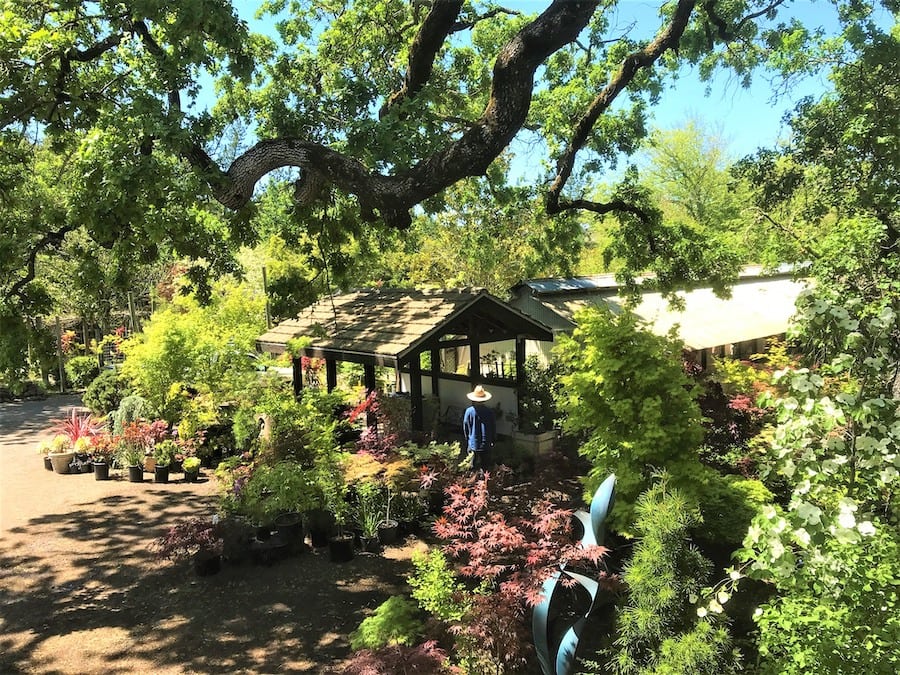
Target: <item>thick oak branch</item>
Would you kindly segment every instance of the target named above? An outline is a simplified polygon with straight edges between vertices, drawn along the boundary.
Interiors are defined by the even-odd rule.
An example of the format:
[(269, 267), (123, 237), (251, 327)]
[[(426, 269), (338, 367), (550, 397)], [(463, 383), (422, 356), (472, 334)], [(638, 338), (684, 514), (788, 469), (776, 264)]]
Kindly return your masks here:
[(431, 77), (434, 61), (447, 36), (451, 33), (463, 4), (463, 0), (435, 0), (410, 47), (407, 73), (402, 87), (390, 96), (381, 109), (379, 116), (384, 117), (390, 108), (407, 98), (414, 97), (425, 85)]
[(258, 179), (275, 169), (291, 165), (315, 174), (313, 181), (322, 180), (358, 197), (364, 219), (373, 219), (376, 211), (388, 226), (405, 229), (411, 222), (409, 210), (415, 205), (466, 177), (483, 174), (492, 161), (503, 151), (524, 123), (531, 103), (535, 72), (550, 55), (575, 40), (596, 9), (599, 0), (555, 0), (547, 10), (526, 26), (503, 47), (495, 62), (490, 97), (484, 112), (461, 137), (406, 171), (395, 175), (385, 175), (370, 171), (357, 160), (318, 144), (296, 139), (274, 139), (260, 142), (236, 159), (227, 172), (222, 172), (200, 146), (188, 148), (184, 156), (203, 172), (212, 187), (215, 198), (227, 207), (237, 209), (248, 203)]
[(600, 116), (606, 112), (619, 94), (629, 85), (641, 69), (651, 67), (668, 49), (676, 49), (695, 7), (695, 0), (680, 0), (670, 21), (656, 37), (646, 47), (630, 54), (624, 59), (615, 75), (591, 103), (587, 111), (577, 123), (569, 144), (557, 163), (557, 174), (550, 188), (547, 199), (547, 210), (551, 214), (574, 208), (586, 208), (587, 201), (579, 200), (580, 206), (575, 207), (574, 202), (561, 201), (561, 193), (573, 170), (577, 154), (585, 145), (593, 128)]

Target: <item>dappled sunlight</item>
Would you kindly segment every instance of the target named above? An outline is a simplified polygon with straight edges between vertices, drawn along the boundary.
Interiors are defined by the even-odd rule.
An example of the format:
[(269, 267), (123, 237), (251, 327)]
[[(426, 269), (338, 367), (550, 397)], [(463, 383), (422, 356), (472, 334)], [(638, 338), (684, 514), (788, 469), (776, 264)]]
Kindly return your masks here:
[[(207, 517), (216, 510), (215, 482), (154, 484), (147, 473), (144, 483), (130, 483), (115, 471), (110, 481), (95, 481), (93, 475), (58, 475), (44, 470), (31, 441), (3, 443), (3, 460), (22, 463), (19, 473), (0, 474), (4, 496), (3, 532), (0, 541), (0, 669), (63, 673), (208, 672), (322, 672), (323, 664), (338, 663), (350, 654), (347, 638), (369, 611), (390, 596), (403, 591), (413, 544), (390, 549), (391, 559), (364, 555), (340, 566), (329, 561), (327, 550), (309, 551), (267, 566), (227, 565), (215, 576), (198, 578), (190, 566), (156, 561), (147, 546), (177, 520), (190, 516)], [(15, 500), (15, 510), (5, 510), (10, 498)], [(6, 489), (15, 480), (12, 493)]]

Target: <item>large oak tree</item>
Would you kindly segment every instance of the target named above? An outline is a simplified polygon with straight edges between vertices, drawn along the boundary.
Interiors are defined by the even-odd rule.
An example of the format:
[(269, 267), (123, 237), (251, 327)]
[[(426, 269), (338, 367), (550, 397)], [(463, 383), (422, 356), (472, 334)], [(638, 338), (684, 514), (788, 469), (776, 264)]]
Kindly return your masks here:
[[(7, 0), (0, 15), (0, 197), (13, 209), (33, 168), (36, 148), (66, 157), (58, 179), (66, 187), (61, 214), (16, 231), (14, 262), (3, 261), (0, 291), (5, 301), (20, 295), (33, 275), (34, 252), (58, 244), (67, 230), (83, 226), (101, 245), (142, 247), (151, 257), (156, 243), (170, 242), (177, 253), (198, 256), (250, 238), (245, 211), (266, 175), (285, 167), (295, 170), (294, 201), (319, 218), (337, 201), (352, 200), (360, 220), (406, 229), (418, 204), (436, 208), (443, 190), (467, 177), (483, 175), (516, 136), (533, 134), (547, 153), (546, 171), (533, 174), (544, 190), (548, 214), (575, 209), (625, 214), (652, 251), (658, 214), (627, 188), (603, 202), (588, 199), (587, 178), (615, 164), (617, 158), (634, 150), (644, 133), (647, 110), (665, 94), (666, 76), (685, 64), (697, 64), (705, 77), (721, 66), (732, 68), (744, 79), (761, 63), (782, 71), (816, 67), (815, 61), (793, 58), (816, 36), (811, 28), (778, 17), (791, 0), (680, 0), (660, 3), (657, 23), (627, 23), (629, 5), (615, 0), (558, 0), (524, 5), (532, 14), (478, 0), (267, 0), (258, 10), (273, 17), (278, 37), (251, 34), (228, 0), (138, 1)], [(249, 125), (255, 143), (226, 152), (220, 146), (232, 125)], [(201, 104), (215, 78), (217, 101), (211, 111)], [(866, 13), (854, 3), (845, 20), (864, 21)]]

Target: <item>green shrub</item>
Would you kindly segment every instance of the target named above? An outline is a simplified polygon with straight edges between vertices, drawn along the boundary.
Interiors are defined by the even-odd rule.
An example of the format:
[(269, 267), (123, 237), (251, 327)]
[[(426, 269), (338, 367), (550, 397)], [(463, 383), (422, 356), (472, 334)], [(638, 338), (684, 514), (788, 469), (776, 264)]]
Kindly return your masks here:
[(76, 356), (67, 360), (64, 367), (67, 379), (71, 386), (79, 389), (87, 387), (91, 382), (99, 373), (99, 365), (96, 357), (92, 356)]
[(153, 409), (148, 401), (142, 397), (137, 395), (131, 395), (122, 399), (118, 408), (110, 413), (110, 418), (113, 423), (113, 434), (120, 434), (127, 423), (142, 420), (150, 420), (155, 416)]
[(702, 469), (697, 452), (704, 435), (699, 405), (696, 400), (697, 389), (682, 370), (682, 344), (672, 336), (654, 336), (640, 318), (627, 310), (615, 315), (609, 309), (588, 308), (575, 315), (578, 325), (571, 337), (563, 336), (553, 351), (556, 358), (567, 365), (567, 373), (561, 376), (558, 405), (566, 415), (564, 429), (585, 438), (578, 452), (592, 464), (584, 487), (586, 501), (611, 472), (617, 476), (615, 505), (608, 521), (611, 527), (626, 535), (632, 523), (635, 500), (652, 484), (655, 470), (665, 470), (670, 476), (670, 483), (683, 491), (687, 498), (696, 498), (695, 477)]
[(700, 619), (691, 598), (699, 596), (712, 567), (689, 542), (688, 532), (700, 523), (700, 515), (677, 490), (669, 489), (665, 478), (640, 496), (636, 504), (634, 529), (638, 537), (631, 560), (626, 566), (622, 577), (629, 591), (626, 603), (618, 613), (614, 647), (607, 652), (608, 671), (620, 675), (648, 675), (652, 673), (683, 673), (717, 675), (736, 671), (737, 656), (731, 649), (729, 632), (710, 615)]
[(104, 370), (88, 385), (82, 397), (83, 404), (96, 414), (104, 415), (118, 408), (123, 398), (130, 394), (130, 390), (121, 378), (116, 370)]
[(448, 564), (444, 553), (437, 549), (432, 549), (426, 554), (415, 554), (412, 559), (415, 571), (408, 579), (409, 585), (413, 588), (412, 596), (418, 603), (420, 607), (439, 620), (448, 622), (461, 620), (468, 608), (467, 604), (460, 599), (464, 587)]
[(424, 628), (422, 622), (417, 618), (418, 608), (414, 602), (404, 596), (393, 596), (381, 604), (375, 611), (373, 615), (363, 620), (358, 629), (349, 635), (352, 650), (367, 649), (377, 649), (389, 645), (413, 645)]
[(763, 505), (771, 503), (773, 499), (772, 493), (761, 481), (733, 475), (722, 476), (707, 468), (702, 477), (698, 477), (700, 510), (703, 518), (703, 524), (697, 531), (699, 537), (709, 542), (731, 545), (735, 547), (741, 544), (751, 522)]
[(153, 315), (141, 333), (123, 342), (121, 348), (126, 358), (122, 365), (123, 374), (134, 386), (137, 392), (146, 398), (163, 418), (173, 424), (178, 421), (188, 400), (184, 395), (185, 386), (215, 393), (218, 402), (230, 399), (248, 372), (255, 372), (255, 363), (246, 355), (255, 350), (255, 340), (265, 329), (264, 309), (265, 299), (262, 294), (237, 284), (222, 281), (217, 283), (208, 304), (202, 305), (194, 296), (181, 296)]

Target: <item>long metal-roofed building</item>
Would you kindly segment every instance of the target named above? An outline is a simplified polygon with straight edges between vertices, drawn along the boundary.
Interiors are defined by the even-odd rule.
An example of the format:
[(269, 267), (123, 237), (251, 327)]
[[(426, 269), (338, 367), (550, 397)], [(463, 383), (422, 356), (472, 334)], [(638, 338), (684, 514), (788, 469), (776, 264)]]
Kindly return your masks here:
[[(806, 281), (796, 279), (793, 269), (783, 267), (771, 274), (764, 274), (761, 267), (747, 267), (741, 273), (728, 298), (717, 297), (710, 286), (676, 293), (683, 302), (683, 309), (675, 309), (659, 291), (644, 292), (633, 310), (657, 334), (668, 334), (673, 327), (677, 327), (677, 334), (699, 362), (706, 366), (710, 354), (743, 357), (764, 351), (768, 339), (784, 336), (794, 312), (797, 298), (808, 286)], [(613, 274), (570, 278), (525, 280), (511, 288), (509, 304), (551, 328), (555, 334), (571, 332), (576, 325), (575, 316), (578, 311), (591, 305), (607, 307), (615, 312), (624, 309), (626, 301)], [(529, 343), (529, 351), (549, 352), (550, 343)]]

